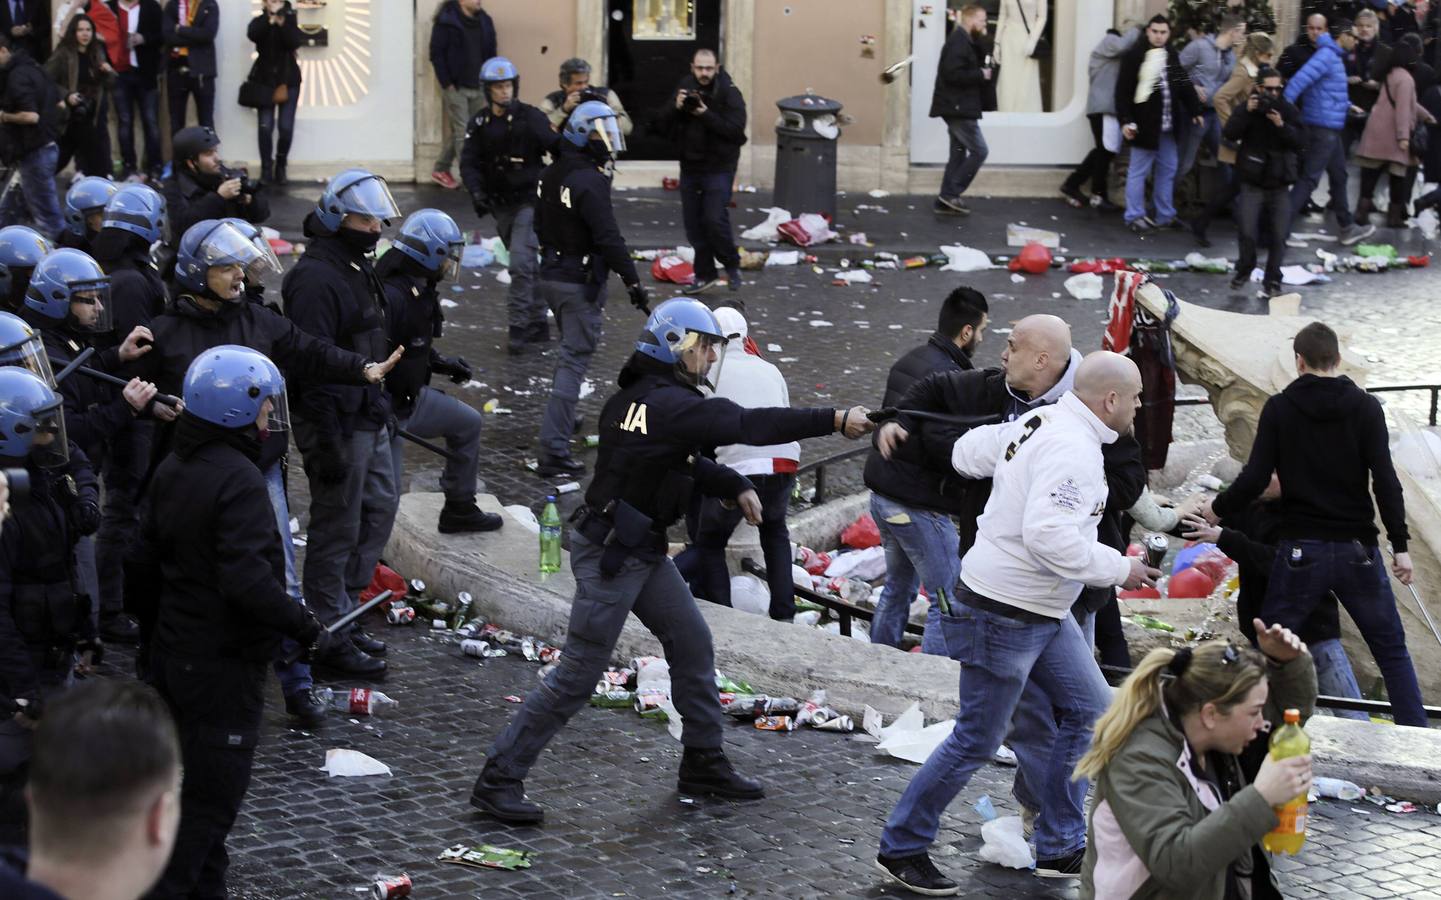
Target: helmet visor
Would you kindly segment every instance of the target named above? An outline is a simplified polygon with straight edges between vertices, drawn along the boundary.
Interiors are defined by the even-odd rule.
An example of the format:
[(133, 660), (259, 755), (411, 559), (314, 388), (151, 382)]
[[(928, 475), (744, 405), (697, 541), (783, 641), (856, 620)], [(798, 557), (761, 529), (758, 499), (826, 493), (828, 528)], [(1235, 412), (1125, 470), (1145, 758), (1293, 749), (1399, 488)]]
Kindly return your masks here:
[(268, 274), (278, 274), (282, 272), (282, 266), (275, 251), (263, 234), (257, 231), (250, 242), (257, 253), (257, 257), (246, 264), (246, 278), (252, 282), (259, 282)]
[(626, 150), (625, 138), (621, 131), (617, 117), (612, 116), (604, 116), (592, 121), (593, 132), (606, 147), (612, 156), (620, 154)]
[(103, 280), (71, 282), (69, 311), (70, 317), (78, 330), (95, 333), (109, 333), (113, 328), (113, 319), (109, 278)]
[(400, 217), (399, 209), (385, 181), (377, 177), (370, 177), (357, 182), (342, 190), (337, 197), (345, 213), (369, 216), (383, 220), (395, 219)]
[(18, 343), (0, 347), (0, 366), (11, 366), (25, 369), (38, 377), (53, 389), (56, 385), (52, 366), (44, 349), (41, 337), (38, 333), (29, 336)]
[(723, 349), (727, 343), (726, 338), (689, 330), (680, 341), (672, 343), (671, 349), (676, 359), (676, 374), (683, 382), (700, 387), (708, 387), (713, 390), (718, 383), (724, 359)]
[[(262, 432), (270, 436), (266, 439), (286, 441), (285, 434), (291, 430), (291, 421), (286, 391), (282, 388), (279, 392), (268, 396), (262, 401), (262, 410), (265, 414)], [(261, 418), (257, 415), (257, 425)]]
[(442, 280), (453, 280), (458, 277), (465, 246), (464, 242), (454, 242), (449, 245), (446, 259), (442, 265), (440, 276)]
[(197, 250), (197, 256), (207, 269), (219, 266), (239, 265), (244, 268), (247, 280), (259, 281), (268, 273), (274, 274), (281, 272), (281, 266), (273, 250), (261, 235), (257, 233), (253, 240), (231, 224), (225, 222), (210, 232)]
[(44, 468), (57, 468), (65, 465), (69, 462), (68, 442), (61, 403), (58, 399), (54, 404), (34, 411), (35, 430), (32, 438), (29, 457), (37, 465)]

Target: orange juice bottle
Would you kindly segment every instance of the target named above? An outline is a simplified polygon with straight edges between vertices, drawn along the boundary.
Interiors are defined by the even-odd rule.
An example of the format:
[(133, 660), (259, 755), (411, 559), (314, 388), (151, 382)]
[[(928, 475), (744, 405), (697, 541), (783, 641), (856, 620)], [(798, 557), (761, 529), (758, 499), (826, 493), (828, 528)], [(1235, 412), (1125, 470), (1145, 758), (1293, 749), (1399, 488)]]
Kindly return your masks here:
[[(1306, 792), (1302, 792), (1281, 806), (1273, 807), (1280, 821), (1276, 828), (1263, 837), (1263, 846), (1268, 852), (1298, 854), (1305, 840), (1308, 799)], [(1269, 754), (1274, 761), (1309, 754), (1311, 741), (1299, 724), (1299, 709), (1287, 709), (1284, 713), (1284, 725), (1271, 735)]]

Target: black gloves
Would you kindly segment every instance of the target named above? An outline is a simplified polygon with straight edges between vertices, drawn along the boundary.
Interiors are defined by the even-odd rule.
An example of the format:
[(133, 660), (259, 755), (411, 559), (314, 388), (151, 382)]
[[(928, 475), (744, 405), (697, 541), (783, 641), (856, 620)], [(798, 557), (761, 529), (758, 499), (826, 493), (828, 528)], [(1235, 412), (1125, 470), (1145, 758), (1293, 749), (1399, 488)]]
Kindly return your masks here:
[(483, 218), (491, 214), (492, 210), (486, 198), (478, 196), (473, 196), (473, 208), (478, 218)]
[(326, 437), (321, 439), (311, 459), (304, 460), (308, 469), (314, 472), (316, 478), (324, 485), (338, 485), (346, 482), (351, 465), (350, 444), (338, 436)]
[(313, 613), (305, 609), (306, 624), (301, 632), (295, 635), (296, 643), (301, 646), (301, 661), (308, 662), (314, 661), (318, 657), (323, 656), (329, 646), (330, 635), (315, 617)]
[(76, 499), (72, 507), (73, 524), (80, 535), (85, 536), (93, 535), (97, 531), (101, 521), (101, 512), (98, 503), (91, 500)]
[(626, 288), (632, 305), (644, 314), (648, 316), (651, 312), (649, 304), (650, 295), (648, 289), (640, 283), (637, 283)]
[(462, 357), (449, 357), (439, 356), (431, 368), (436, 372), (448, 376), (452, 382), (458, 385), (464, 385), (472, 379), (473, 370), (469, 363)]

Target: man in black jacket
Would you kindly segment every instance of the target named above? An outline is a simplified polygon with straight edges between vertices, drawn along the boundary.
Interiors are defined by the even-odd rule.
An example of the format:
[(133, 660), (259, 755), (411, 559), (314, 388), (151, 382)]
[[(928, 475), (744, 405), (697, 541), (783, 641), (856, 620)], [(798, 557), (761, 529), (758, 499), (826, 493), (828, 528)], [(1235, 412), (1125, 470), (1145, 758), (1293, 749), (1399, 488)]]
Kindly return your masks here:
[(0, 5), (0, 34), (8, 38), (16, 48), (24, 48), (35, 60), (44, 60), (49, 56), (51, 49), (50, 3), (45, 0), (5, 0)]
[[(332, 178), (314, 211), (304, 221), (310, 248), (281, 282), (284, 313), (303, 332), (369, 359), (364, 386), (338, 386), (309, 372), (290, 371), (296, 395), (294, 407), (296, 444), (301, 451), (311, 490), (310, 521), (302, 590), (308, 604), (327, 624), (354, 608), (359, 594), (369, 583), (392, 527), (398, 498), (390, 451), (394, 413), (376, 376), (377, 360), (399, 360), (402, 350), (388, 355), (384, 290), (368, 258), (378, 242), (383, 225), (400, 214), (384, 180), (362, 169), (349, 169)], [(384, 645), (356, 627), (316, 663), (347, 676), (384, 677)]]
[[(1132, 144), (1127, 176), (1125, 221), (1134, 233), (1143, 234), (1162, 228), (1179, 226), (1173, 200), (1173, 192), (1178, 163), (1178, 137), (1186, 127), (1200, 127), (1203, 123), (1200, 99), (1175, 50), (1170, 44), (1171, 26), (1166, 16), (1158, 14), (1148, 22), (1143, 38), (1123, 58), (1115, 89), (1116, 114), (1122, 125), (1122, 136)], [(1153, 195), (1156, 217), (1153, 221), (1147, 214), (1146, 184), (1155, 168)], [(1153, 51), (1164, 54), (1164, 65), (1154, 68), (1148, 61)], [(1144, 99), (1137, 101), (1138, 86), (1143, 89)]]
[(152, 680), (175, 714), (187, 777), (182, 784), (180, 824), (173, 855), (151, 898), (226, 897), (226, 839), (244, 800), (264, 710), (266, 670), (286, 636), (313, 653), (325, 638), (313, 614), (287, 596), (280, 538), (264, 478), (256, 465), (263, 443), (284, 439), (284, 381), (275, 365), (253, 349), (216, 348), (196, 359), (184, 382), (185, 409), (178, 422), (174, 449), (157, 471), (127, 590), (159, 598)]
[[(1040, 315), (1023, 318), (1008, 337), (1000, 369), (938, 371), (913, 384), (897, 404), (898, 409), (970, 419), (962, 423), (933, 421), (903, 412), (877, 430), (876, 451), (866, 460), (865, 483), (872, 491), (872, 515), (887, 545), (887, 581), (872, 624), (872, 642), (898, 644), (918, 582), (923, 582), (931, 596), (931, 621), (937, 612), (935, 587), (950, 591), (960, 571), (960, 558), (975, 540), (976, 522), (989, 497), (990, 481), (966, 479), (956, 474), (949, 459), (956, 440), (974, 425), (1008, 421), (1030, 409), (1055, 402), (1070, 387), (1081, 355), (1071, 347), (1069, 326), (1056, 316)], [(945, 653), (941, 629), (928, 627), (923, 651)]]
[(429, 43), (429, 59), (443, 93), (443, 101), (450, 129), (450, 140), (442, 144), (441, 153), (434, 165), (430, 179), (444, 188), (453, 189), (460, 186), (451, 173), (452, 164), (461, 153), (469, 122), (478, 114), (487, 102), (479, 77), (483, 64), (498, 55), (496, 31), (491, 17), (482, 9), (482, 0), (447, 0), (436, 9)]
[(984, 333), (989, 323), (988, 304), (984, 294), (968, 285), (953, 290), (944, 300), (938, 318), (937, 329), (924, 344), (912, 349), (893, 364), (888, 375), (882, 408), (894, 407), (914, 383), (936, 372), (954, 370), (966, 371), (975, 368), (972, 359), (975, 351), (984, 339)]
[(1307, 17), (1304, 30), (1294, 43), (1286, 47), (1277, 63), (1276, 68), (1284, 78), (1291, 79), (1306, 64), (1317, 49), (1317, 41), (1321, 35), (1327, 33), (1327, 16), (1318, 13)]
[(1300, 330), (1293, 342), (1298, 378), (1263, 405), (1250, 457), (1230, 488), (1218, 495), (1204, 512), (1208, 523), (1236, 514), (1261, 495), (1275, 471), (1283, 488), (1278, 549), (1261, 618), (1299, 631), (1328, 591), (1334, 592), (1367, 642), (1384, 677), (1396, 723), (1425, 727), (1428, 721), (1378, 541), (1372, 490), (1393, 550), (1392, 573), (1405, 585), (1413, 576), (1402, 488), (1392, 463), (1384, 414), (1378, 401), (1337, 371), (1342, 359), (1336, 333), (1321, 322), (1313, 322)]
[(718, 66), (716, 53), (706, 47), (696, 50), (688, 74), (656, 116), (656, 125), (678, 144), (680, 164), (680, 188), (686, 237), (695, 251), (694, 267), (696, 282), (684, 292), (699, 293), (721, 285), (715, 261), (720, 261), (726, 272), (730, 290), (740, 289), (740, 262), (728, 211), (741, 146), (745, 143), (746, 106), (743, 97), (728, 74)]
[(1226, 140), (1236, 145), (1236, 171), (1242, 185), (1236, 208), (1239, 256), (1230, 289), (1239, 290), (1248, 282), (1257, 262), (1257, 244), (1263, 213), (1269, 212), (1268, 252), (1263, 283), (1264, 296), (1273, 296), (1282, 290), (1282, 268), (1291, 213), (1290, 191), (1298, 172), (1297, 154), (1302, 148), (1303, 133), (1299, 110), (1283, 97), (1283, 79), (1275, 70), (1263, 66), (1244, 105), (1235, 109), (1224, 130)]
[(988, 155), (988, 147), (980, 128), (983, 106), (983, 90), (993, 70), (982, 66), (983, 59), (974, 42), (987, 33), (987, 12), (981, 5), (972, 3), (962, 9), (959, 24), (946, 39), (939, 61), (929, 115), (944, 119), (949, 135), (949, 155), (940, 190), (933, 207), (937, 213), (967, 215), (971, 212), (961, 197), (974, 179)]
[(217, 0), (172, 0), (163, 8), (162, 31), (164, 42), (169, 48), (166, 83), (172, 135), (185, 127), (188, 98), (194, 95), (198, 125), (213, 129), (217, 69), (215, 41), (219, 26), (220, 9)]
[(508, 323), (508, 352), (513, 355), (525, 352), (528, 344), (549, 342), (549, 332), (545, 304), (537, 297), (534, 286), (537, 263), (534, 211), (537, 184), (546, 156), (560, 139), (541, 110), (518, 100), (519, 76), (513, 64), (502, 56), (487, 60), (480, 75), (489, 103), (468, 125), (460, 165), (463, 181), (472, 198), (477, 217), (493, 214), (498, 232), (509, 253)]
[(264, 222), (269, 216), (269, 204), (264, 191), (237, 172), (226, 168), (221, 161), (220, 140), (212, 128), (192, 126), (179, 131), (172, 140), (173, 174), (163, 185), (171, 231), (172, 246), (178, 245), (181, 238), (195, 223), (206, 219), (240, 218), (256, 223)]
[(64, 226), (55, 180), (58, 151), (56, 140), (59, 130), (59, 89), (29, 52), (13, 44), (11, 39), (0, 34), (0, 71), (4, 76), (4, 87), (0, 99), (0, 125), (5, 126), (0, 151), (4, 164), (19, 167), (20, 190), (11, 190), (6, 195), (4, 208), (0, 208), (0, 225), (14, 225), (27, 211), (37, 230), (48, 240), (56, 240)]
[[(162, 9), (157, 0), (107, 0), (107, 4), (115, 15), (127, 49), (115, 64), (117, 75), (114, 85), (114, 101), (122, 165), (122, 179), (143, 171), (155, 179), (163, 166), (158, 115), (159, 93), (159, 76), (163, 46)], [(144, 169), (138, 167), (134, 138), (135, 110), (139, 107), (144, 146)]]

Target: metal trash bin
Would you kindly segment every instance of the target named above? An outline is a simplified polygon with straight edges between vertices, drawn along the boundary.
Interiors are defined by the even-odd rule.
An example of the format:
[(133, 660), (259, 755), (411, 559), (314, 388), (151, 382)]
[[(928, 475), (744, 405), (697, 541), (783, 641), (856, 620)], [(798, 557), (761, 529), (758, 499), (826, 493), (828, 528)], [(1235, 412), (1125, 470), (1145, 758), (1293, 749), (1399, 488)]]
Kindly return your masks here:
[(776, 104), (781, 113), (776, 125), (777, 142), (773, 203), (797, 216), (803, 213), (823, 213), (834, 219), (836, 211), (837, 144), (840, 134), (838, 114), (843, 107), (839, 102), (808, 93), (780, 99)]

